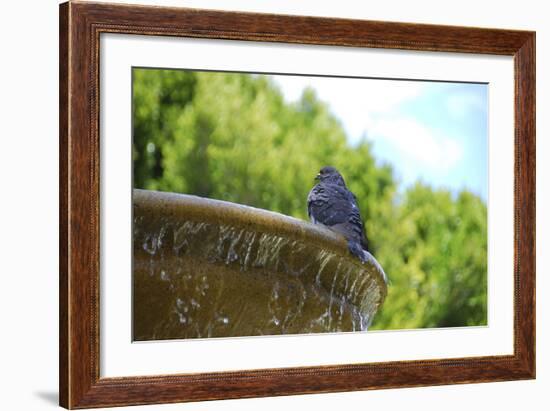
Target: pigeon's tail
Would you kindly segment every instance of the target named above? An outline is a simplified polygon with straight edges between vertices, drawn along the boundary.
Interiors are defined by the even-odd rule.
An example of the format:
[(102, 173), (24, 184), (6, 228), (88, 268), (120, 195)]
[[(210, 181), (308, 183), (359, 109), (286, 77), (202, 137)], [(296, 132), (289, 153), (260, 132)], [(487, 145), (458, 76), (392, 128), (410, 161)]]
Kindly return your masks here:
[(362, 248), (361, 244), (353, 240), (349, 240), (348, 243), (348, 248), (352, 255), (353, 255), (360, 259), (362, 263), (366, 263), (368, 259), (364, 249)]
[(378, 266), (383, 275), (386, 284), (390, 284), (387, 276), (379, 264), (369, 252), (362, 247), (360, 243), (349, 239), (348, 244), (348, 248), (352, 255), (356, 256), (360, 260), (362, 264), (369, 262)]

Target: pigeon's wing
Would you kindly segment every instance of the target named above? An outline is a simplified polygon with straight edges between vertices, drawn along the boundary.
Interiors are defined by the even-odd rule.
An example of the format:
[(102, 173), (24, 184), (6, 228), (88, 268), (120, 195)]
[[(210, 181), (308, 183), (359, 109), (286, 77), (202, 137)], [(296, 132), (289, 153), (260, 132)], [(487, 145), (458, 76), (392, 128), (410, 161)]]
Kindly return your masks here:
[(331, 201), (326, 185), (321, 183), (314, 186), (308, 195), (307, 203), (307, 207), (308, 215), (310, 219), (313, 223), (320, 223), (324, 224), (324, 211), (330, 206), (329, 201)]
[(361, 218), (356, 196), (352, 192), (348, 192), (353, 196), (353, 206), (352, 204), (353, 211), (350, 216), (350, 222), (359, 229), (355, 231), (359, 236), (360, 242), (363, 249), (368, 250), (368, 242), (363, 222), (362, 218)]
[(319, 183), (313, 187), (308, 196), (307, 203), (308, 211), (308, 215), (313, 223), (318, 223), (326, 225), (330, 225), (329, 220), (329, 212), (333, 206), (335, 198), (333, 197), (331, 188), (325, 184)]
[(359, 243), (363, 249), (368, 250), (368, 246), (363, 223), (355, 195), (347, 189), (338, 186), (339, 191), (346, 199), (346, 206), (341, 208), (348, 216), (343, 223), (338, 223), (332, 228), (344, 234), (348, 240), (353, 240)]
[(333, 184), (324, 184), (320, 183), (313, 188), (308, 197), (308, 214), (312, 222), (317, 223), (321, 223), (342, 234), (347, 238), (359, 242), (366, 249), (367, 243), (359, 210), (355, 196), (348, 190), (344, 187)]

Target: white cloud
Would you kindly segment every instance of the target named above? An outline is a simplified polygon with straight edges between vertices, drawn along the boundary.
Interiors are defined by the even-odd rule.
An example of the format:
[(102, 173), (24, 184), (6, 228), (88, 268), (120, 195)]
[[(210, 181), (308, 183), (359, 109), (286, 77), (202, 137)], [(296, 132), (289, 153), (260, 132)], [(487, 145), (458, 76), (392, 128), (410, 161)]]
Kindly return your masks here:
[[(296, 76), (272, 76), (280, 87), (287, 102), (297, 101), (306, 87), (312, 87), (320, 99), (330, 105), (330, 109), (341, 121), (351, 142), (357, 141), (366, 131), (369, 139), (374, 142), (374, 149), (378, 157), (395, 165), (404, 179), (409, 183), (421, 178), (433, 181), (442, 178), (462, 160), (465, 150), (460, 141), (449, 136), (405, 114), (399, 106), (427, 94), (433, 85), (425, 82), (408, 81), (332, 78)], [(485, 102), (470, 93), (454, 94), (445, 100), (446, 108), (458, 116), (474, 107), (478, 108)]]
[(458, 141), (450, 137), (443, 135), (411, 118), (389, 119), (385, 118), (375, 122), (370, 130), (369, 136), (375, 143), (382, 140), (386, 143), (391, 145), (393, 150), (397, 152), (403, 158), (411, 162), (439, 171), (444, 171), (452, 168), (462, 159), (464, 149)]
[(453, 93), (448, 96), (445, 103), (447, 109), (452, 116), (459, 119), (464, 118), (469, 115), (473, 111), (487, 110), (487, 100), (480, 95), (470, 92), (460, 92), (458, 93)]
[(390, 112), (406, 101), (416, 98), (423, 92), (425, 84), (413, 81), (405, 81), (319, 77), (295, 76), (279, 76), (272, 76), (276, 83), (280, 86), (286, 101), (291, 102), (296, 101), (301, 97), (303, 90), (307, 87), (313, 88), (320, 99), (330, 105), (330, 109), (341, 121), (351, 140), (356, 141), (365, 131), (370, 129), (374, 118), (377, 114)]

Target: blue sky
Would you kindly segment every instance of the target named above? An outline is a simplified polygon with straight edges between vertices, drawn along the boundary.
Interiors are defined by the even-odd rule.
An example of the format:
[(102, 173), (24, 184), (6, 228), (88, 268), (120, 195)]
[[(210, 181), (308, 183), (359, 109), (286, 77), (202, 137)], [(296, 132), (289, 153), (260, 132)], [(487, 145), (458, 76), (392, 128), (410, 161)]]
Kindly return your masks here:
[(328, 104), (334, 115), (338, 117), (345, 129), (351, 145), (366, 137), (372, 144), (374, 154), (379, 161), (391, 163), (404, 188), (419, 180), (438, 188), (447, 188), (454, 192), (467, 189), (487, 200), (488, 161), (487, 128), (488, 93), (486, 84), (452, 83), (414, 81), (293, 76), (278, 76), (272, 76), (288, 102), (297, 101), (306, 87), (313, 88), (319, 98)]

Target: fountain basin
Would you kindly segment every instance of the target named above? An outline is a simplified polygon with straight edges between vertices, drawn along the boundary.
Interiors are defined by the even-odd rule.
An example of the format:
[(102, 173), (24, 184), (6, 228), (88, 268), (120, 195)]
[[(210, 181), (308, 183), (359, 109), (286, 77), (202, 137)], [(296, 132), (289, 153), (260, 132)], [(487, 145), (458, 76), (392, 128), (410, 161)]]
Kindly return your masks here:
[(137, 341), (172, 339), (227, 337), (357, 331), (365, 331), (386, 297), (387, 289), (384, 272), (372, 255), (364, 265), (348, 252), (346, 239), (324, 227), (273, 212), (232, 203), (186, 195), (134, 189), (133, 194), (133, 338)]

